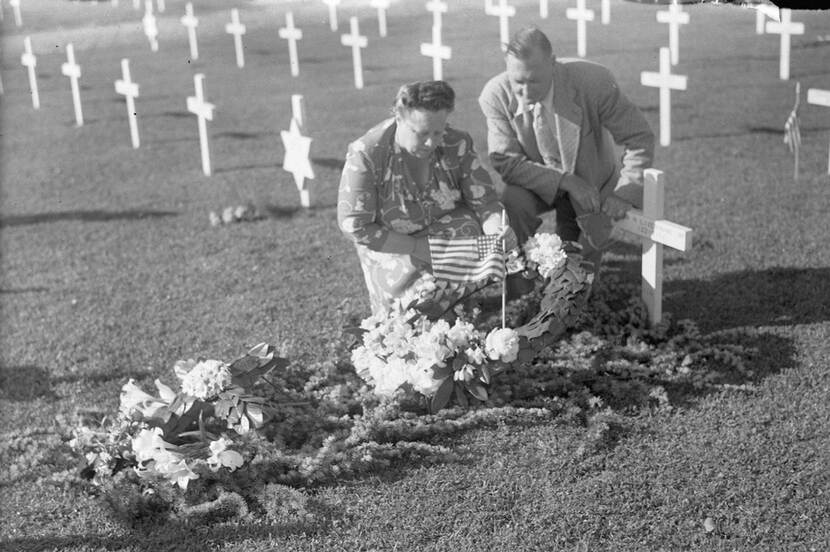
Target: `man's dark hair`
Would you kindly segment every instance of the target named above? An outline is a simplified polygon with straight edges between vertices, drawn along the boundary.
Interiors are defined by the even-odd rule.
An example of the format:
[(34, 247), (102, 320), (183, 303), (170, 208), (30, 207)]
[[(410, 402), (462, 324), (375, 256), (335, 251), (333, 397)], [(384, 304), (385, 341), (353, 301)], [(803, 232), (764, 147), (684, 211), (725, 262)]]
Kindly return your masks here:
[(506, 48), (506, 55), (512, 55), (518, 59), (525, 60), (532, 56), (533, 52), (540, 51), (547, 57), (551, 57), (553, 53), (551, 43), (545, 34), (539, 29), (533, 26), (529, 26), (521, 29), (515, 33)]
[(398, 114), (414, 109), (433, 111), (438, 111), (442, 110), (453, 111), (455, 99), (455, 92), (449, 84), (441, 80), (415, 82), (403, 85), (397, 93), (393, 111)]

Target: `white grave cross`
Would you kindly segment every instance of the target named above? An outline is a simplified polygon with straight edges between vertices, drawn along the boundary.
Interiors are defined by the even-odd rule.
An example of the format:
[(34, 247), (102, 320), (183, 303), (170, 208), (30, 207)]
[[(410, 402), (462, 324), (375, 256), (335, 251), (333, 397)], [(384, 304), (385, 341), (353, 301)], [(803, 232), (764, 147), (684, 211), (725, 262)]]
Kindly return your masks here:
[(32, 104), (34, 109), (39, 109), (40, 105), (37, 80), (35, 69), (37, 62), (36, 56), (32, 53), (31, 39), (28, 35), (24, 39), (24, 52), (21, 56), (21, 64), (27, 67), (31, 94), (32, 98)]
[(187, 97), (187, 110), (197, 116), (203, 173), (207, 176), (211, 176), (211, 168), (208, 138), (206, 120), (213, 120), (213, 115), (214, 105), (209, 103), (205, 102), (203, 83), (205, 75), (200, 73), (194, 76), (195, 96)]
[[(810, 104), (826, 107), (830, 107), (830, 90), (810, 88), (807, 93), (807, 103)], [(830, 145), (828, 151), (828, 174), (830, 174)]]
[(499, 18), (500, 40), (502, 50), (505, 51), (508, 43), (510, 39), (509, 34), (509, 18), (515, 16), (516, 10), (514, 6), (508, 5), (506, 0), (500, 0), (499, 5), (491, 5), (484, 8), (487, 15), (495, 16)]
[(692, 248), (692, 229), (663, 219), (664, 215), (664, 207), (665, 189), (663, 172), (655, 169), (645, 169), (644, 174), (644, 199), (642, 211), (630, 210), (625, 218), (616, 223), (615, 228), (642, 238), (642, 297), (648, 311), (650, 323), (654, 326), (661, 321), (662, 317), (663, 245), (684, 252)]
[(610, 0), (601, 0), (601, 22), (604, 26), (610, 24)]
[(436, 26), (432, 26), (432, 43), (422, 43), (420, 46), (421, 55), (433, 57), (433, 80), (443, 80), (442, 64), (442, 60), (447, 60), (451, 59), (451, 48), (441, 44), (441, 29)]
[(292, 117), (289, 131), (281, 131), (281, 137), (285, 150), (283, 169), (292, 174), (296, 185), (301, 197), (301, 205), (306, 208), (310, 207), (309, 191), (304, 180), (316, 178), (309, 157), (312, 139), (303, 135), (305, 116), (303, 95), (292, 95)]
[(767, 17), (779, 20), (780, 15), (779, 10), (776, 6), (766, 4), (752, 5), (751, 7), (756, 10), (756, 34), (764, 34), (765, 30), (765, 25)]
[(426, 5), (426, 9), (433, 14), (433, 27), (437, 26), (440, 30), (442, 27), (442, 14), (448, 12), (448, 5), (441, 0), (430, 0)]
[(67, 62), (62, 64), (61, 70), (62, 74), (70, 78), (75, 118), (77, 126), (83, 126), (83, 117), (79, 89), (78, 80), (81, 76), (81, 67), (75, 62), (74, 49), (73, 44), (69, 43), (66, 47), (67, 58)]
[(125, 58), (121, 60), (122, 72), (122, 79), (115, 82), (115, 90), (117, 94), (124, 95), (126, 100), (131, 138), (133, 148), (138, 148), (140, 144), (137, 122), (137, 117), (134, 99), (139, 97), (139, 85), (131, 81), (129, 64), (129, 60)]
[(645, 86), (656, 87), (660, 89), (659, 115), (660, 121), (660, 144), (667, 147), (671, 141), (671, 90), (686, 90), (688, 77), (670, 74), (670, 55), (669, 48), (660, 48), (660, 72), (641, 72), (641, 84)]
[(150, 43), (151, 49), (153, 52), (157, 52), (159, 48), (157, 38), (159, 33), (156, 19), (153, 13), (153, 5), (152, 0), (146, 0), (145, 5), (145, 14), (142, 20), (144, 31)]
[(585, 0), (577, 0), (577, 8), (566, 8), (566, 18), (577, 21), (577, 51), (579, 57), (586, 57), (586, 21), (594, 21), (594, 11), (586, 9)]
[(350, 19), (350, 34), (341, 35), (341, 41), (342, 45), (352, 47), (354, 74), (355, 86), (358, 90), (363, 88), (363, 77), (361, 49), (367, 47), (368, 43), (367, 37), (359, 35), (359, 25), (357, 17), (352, 16)]
[(794, 22), (791, 21), (791, 9), (781, 9), (781, 22), (771, 21), (766, 23), (766, 32), (772, 34), (780, 34), (780, 70), (779, 72), (780, 80), (788, 80), (790, 71), (790, 55), (791, 35), (799, 35), (804, 34), (805, 28), (804, 23)]
[(185, 6), (186, 13), (180, 20), (182, 24), (187, 28), (191, 60), (198, 60), (198, 46), (197, 41), (196, 28), (200, 21), (195, 17), (192, 3), (188, 2)]
[(9, 0), (9, 5), (12, 7), (16, 26), (20, 27), (22, 26), (21, 5), (21, 0)]
[(234, 41), (237, 67), (244, 68), (244, 53), (242, 41), (242, 35), (246, 34), (246, 29), (245, 25), (240, 23), (238, 8), (233, 8), (231, 11), (232, 22), (225, 25), (225, 32), (234, 36)]
[(329, 22), (331, 31), (336, 32), (338, 29), (338, 25), (337, 6), (340, 4), (341, 0), (322, 0), (328, 6), (329, 14)]
[(657, 21), (661, 23), (667, 23), (669, 26), (669, 45), (671, 56), (671, 65), (677, 65), (679, 60), (679, 25), (689, 23), (689, 14), (683, 11), (682, 7), (678, 4), (671, 4), (667, 11), (660, 11), (656, 12)]
[(377, 9), (379, 32), (379, 37), (387, 37), (387, 26), (386, 11), (390, 6), (389, 0), (370, 0), (370, 6)]
[(302, 31), (294, 26), (293, 12), (286, 12), (286, 27), (280, 28), (278, 32), (280, 37), (288, 41), (290, 66), (291, 74), (295, 77), (299, 75), (299, 66), (297, 48), (297, 40), (302, 39), (303, 35)]
[(540, 0), (540, 17), (544, 19), (547, 19), (549, 15), (549, 1), (547, 0)]

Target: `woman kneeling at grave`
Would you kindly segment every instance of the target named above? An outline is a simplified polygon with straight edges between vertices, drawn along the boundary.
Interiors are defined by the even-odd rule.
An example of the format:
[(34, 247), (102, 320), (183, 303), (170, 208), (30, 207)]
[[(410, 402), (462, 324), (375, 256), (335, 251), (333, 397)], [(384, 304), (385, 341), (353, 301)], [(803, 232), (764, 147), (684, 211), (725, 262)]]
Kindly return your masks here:
[[(481, 166), (469, 134), (446, 125), (448, 117), (454, 108), (455, 92), (444, 80), (409, 83), (401, 87), (395, 100), (392, 117), (377, 125), (349, 146), (339, 188), (338, 220), (341, 230), (355, 242), (369, 292), (373, 314), (387, 312), (395, 300), (431, 277), (431, 258), (428, 237), (456, 238), (492, 234), (504, 236), (508, 250), (516, 245), (515, 235), (502, 220), (503, 208), (487, 171)], [(435, 312), (442, 313), (452, 302), (452, 295), (445, 295), (441, 305), (435, 305)], [(457, 289), (456, 299), (469, 290), (461, 286)]]

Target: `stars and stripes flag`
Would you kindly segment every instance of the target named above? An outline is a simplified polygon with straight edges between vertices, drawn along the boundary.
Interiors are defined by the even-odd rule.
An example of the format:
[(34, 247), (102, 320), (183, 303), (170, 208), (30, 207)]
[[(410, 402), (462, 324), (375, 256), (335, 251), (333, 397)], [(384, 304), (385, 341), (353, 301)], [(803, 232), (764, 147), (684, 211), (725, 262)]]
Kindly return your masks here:
[(796, 106), (790, 113), (785, 123), (784, 130), (785, 131), (784, 138), (784, 143), (788, 146), (790, 153), (796, 153), (801, 144), (801, 139), (797, 108)]
[(434, 277), (458, 283), (467, 283), (479, 281), (492, 277), (503, 278), (505, 273), (504, 257), (502, 249), (502, 240), (497, 234), (466, 238), (451, 238), (429, 237), (430, 254), (432, 259), (432, 269)]

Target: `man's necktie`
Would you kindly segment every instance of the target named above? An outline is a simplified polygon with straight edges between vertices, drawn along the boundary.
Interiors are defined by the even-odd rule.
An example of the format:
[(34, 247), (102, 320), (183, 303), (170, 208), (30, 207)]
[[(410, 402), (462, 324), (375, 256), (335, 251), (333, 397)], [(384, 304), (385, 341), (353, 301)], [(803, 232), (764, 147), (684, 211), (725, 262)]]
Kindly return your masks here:
[(561, 160), (558, 142), (552, 127), (553, 119), (540, 101), (533, 105), (533, 125), (534, 133), (540, 153), (546, 165), (561, 168)]

